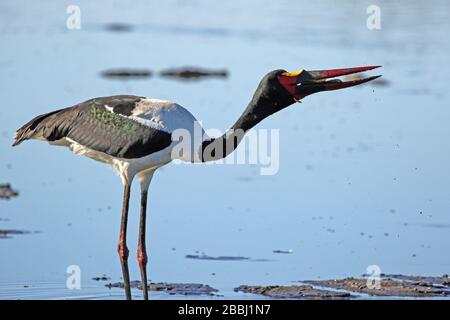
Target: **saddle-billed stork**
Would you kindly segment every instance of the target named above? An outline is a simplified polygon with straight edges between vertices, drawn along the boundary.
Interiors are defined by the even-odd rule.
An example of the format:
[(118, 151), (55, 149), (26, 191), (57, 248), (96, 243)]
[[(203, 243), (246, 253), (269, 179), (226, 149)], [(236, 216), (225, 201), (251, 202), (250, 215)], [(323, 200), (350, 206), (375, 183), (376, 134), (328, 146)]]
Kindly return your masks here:
[(374, 69), (380, 66), (363, 67), (312, 71), (301, 70), (290, 72), (283, 70), (275, 70), (264, 76), (246, 109), (230, 129), (222, 137), (210, 138), (205, 135), (198, 141), (194, 141), (191, 154), (171, 152), (180, 142), (173, 139), (172, 134), (176, 129), (186, 129), (194, 135), (196, 119), (191, 113), (181, 106), (172, 102), (131, 95), (120, 95), (95, 98), (70, 107), (39, 115), (16, 131), (14, 146), (28, 139), (44, 140), (54, 145), (67, 146), (75, 153), (111, 165), (113, 169), (121, 178), (124, 188), (122, 214), (118, 247), (118, 251), (122, 268), (126, 298), (131, 299), (130, 281), (128, 267), (128, 249), (126, 243), (126, 237), (130, 190), (134, 176), (139, 178), (141, 190), (141, 207), (137, 256), (141, 274), (144, 299), (148, 299), (148, 289), (146, 268), (147, 258), (145, 242), (147, 193), (151, 179), (156, 169), (176, 159), (194, 162), (204, 162), (224, 158), (237, 147), (243, 137), (235, 132), (246, 132), (267, 117), (297, 102), (308, 95), (323, 91), (334, 90), (355, 86), (376, 79), (379, 75), (345, 82), (333, 78)]

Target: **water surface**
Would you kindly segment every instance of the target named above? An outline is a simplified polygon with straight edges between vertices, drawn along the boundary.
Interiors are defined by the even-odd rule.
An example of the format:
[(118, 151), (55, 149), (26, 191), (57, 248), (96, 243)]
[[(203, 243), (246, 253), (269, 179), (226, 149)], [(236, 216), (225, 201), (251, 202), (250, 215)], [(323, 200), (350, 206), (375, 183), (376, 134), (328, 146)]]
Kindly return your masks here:
[[(232, 289), (242, 284), (287, 284), (299, 280), (363, 275), (369, 265), (378, 265), (384, 273), (439, 275), (450, 272), (449, 240), (450, 176), (448, 61), (449, 2), (436, 0), (432, 6), (420, 1), (379, 1), (383, 29), (370, 31), (366, 26), (368, 1), (267, 1), (225, 2), (196, 1), (189, 4), (178, 1), (114, 1), (78, 1), (82, 15), (81, 30), (67, 30), (65, 24), (68, 1), (19, 1), (0, 4), (0, 102), (0, 182), (10, 182), (21, 194), (16, 198), (0, 202), (0, 228), (31, 231), (0, 240), (0, 298), (43, 299), (68, 298), (89, 299), (123, 298), (121, 289), (109, 289), (90, 279), (105, 274), (119, 282), (122, 273), (116, 252), (122, 194), (120, 180), (106, 166), (40, 142), (28, 142), (11, 149), (13, 131), (36, 115), (98, 96), (126, 93), (173, 100), (188, 108), (205, 126), (223, 130), (229, 127), (244, 109), (261, 77), (272, 69), (316, 69), (379, 64), (389, 86), (368, 86), (312, 96), (264, 121), (257, 128), (280, 129), (280, 167), (277, 175), (261, 177), (258, 165), (169, 165), (156, 173), (150, 190), (148, 227), (149, 277), (154, 282), (189, 282), (209, 284), (227, 298), (247, 298)], [(145, 80), (115, 81), (99, 77), (102, 70), (125, 67), (157, 70), (187, 65), (230, 70), (229, 78), (185, 82), (155, 77)], [(136, 185), (131, 199), (129, 233), (131, 279), (139, 279), (136, 257), (139, 193)], [(78, 264), (82, 273), (82, 290), (66, 289), (66, 267)], [(187, 260), (184, 256), (203, 253), (212, 256), (240, 256), (252, 258), (244, 261)], [(129, 31), (111, 32), (103, 27), (112, 22), (132, 25)], [(154, 292), (153, 298), (183, 298)], [(275, 254), (273, 250), (292, 250), (293, 254)]]

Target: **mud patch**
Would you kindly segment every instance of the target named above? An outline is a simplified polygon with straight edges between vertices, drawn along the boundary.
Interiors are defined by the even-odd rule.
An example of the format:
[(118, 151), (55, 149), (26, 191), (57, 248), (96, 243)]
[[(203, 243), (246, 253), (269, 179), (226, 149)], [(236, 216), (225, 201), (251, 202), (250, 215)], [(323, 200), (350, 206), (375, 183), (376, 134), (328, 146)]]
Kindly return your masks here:
[(265, 296), (277, 299), (306, 299), (310, 300), (335, 299), (348, 299), (352, 297), (351, 293), (345, 292), (333, 291), (329, 290), (317, 289), (310, 285), (303, 285), (281, 286), (254, 286), (242, 285), (234, 289), (235, 292), (240, 292), (256, 294)]
[(108, 70), (102, 71), (100, 75), (105, 78), (116, 79), (121, 79), (140, 78), (146, 78), (151, 77), (152, 73), (150, 70), (144, 69), (110, 69), (112, 70)]
[[(164, 292), (173, 295), (214, 295), (218, 290), (209, 286), (210, 285), (191, 283), (151, 283), (148, 290), (153, 291)], [(131, 281), (130, 284), (131, 288), (136, 288), (142, 291), (141, 281)], [(106, 285), (106, 287), (111, 288), (123, 288), (123, 282), (119, 282), (117, 283), (111, 283)]]
[(165, 77), (177, 79), (196, 79), (210, 77), (226, 78), (228, 75), (228, 71), (224, 70), (208, 70), (203, 68), (191, 67), (185, 67), (181, 68), (176, 68), (164, 70), (160, 72), (160, 76)]
[(0, 199), (5, 199), (7, 200), (13, 197), (15, 197), (19, 195), (19, 193), (11, 188), (11, 187), (9, 183), (3, 183), (5, 184), (0, 184)]
[(397, 280), (417, 285), (419, 284), (439, 288), (445, 288), (450, 289), (450, 279), (449, 275), (445, 274), (441, 276), (416, 276), (397, 274), (382, 274), (382, 278)]
[(444, 279), (439, 279), (439, 277), (413, 276), (396, 275), (385, 275), (381, 277), (379, 288), (367, 287), (367, 279), (359, 279), (351, 277), (337, 280), (324, 280), (302, 281), (302, 282), (316, 286), (367, 294), (373, 296), (386, 296), (409, 297), (435, 297), (450, 296), (450, 292), (448, 284), (449, 282), (448, 276)]

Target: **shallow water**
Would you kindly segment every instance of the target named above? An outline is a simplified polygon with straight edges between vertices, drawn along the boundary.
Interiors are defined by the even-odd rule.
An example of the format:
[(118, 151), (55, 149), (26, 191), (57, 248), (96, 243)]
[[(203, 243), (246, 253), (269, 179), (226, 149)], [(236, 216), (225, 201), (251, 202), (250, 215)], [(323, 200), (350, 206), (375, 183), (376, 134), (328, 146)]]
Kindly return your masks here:
[[(157, 172), (150, 189), (148, 230), (149, 278), (156, 282), (208, 283), (226, 298), (247, 298), (245, 294), (234, 293), (232, 289), (242, 284), (287, 284), (299, 280), (363, 275), (369, 265), (378, 265), (383, 273), (439, 275), (449, 272), (450, 174), (448, 63), (450, 21), (446, 17), (450, 4), (446, 1), (435, 1), (432, 6), (420, 1), (380, 1), (382, 30), (370, 31), (366, 27), (368, 1), (335, 2), (328, 0), (311, 2), (228, 1), (219, 6), (209, 1), (181, 2), (134, 1), (133, 6), (125, 2), (79, 1), (82, 17), (81, 30), (68, 30), (65, 26), (67, 3), (22, 1), (0, 4), (0, 102), (0, 183), (9, 181), (19, 197), (0, 201), (0, 229), (28, 230), (33, 232), (0, 240), (0, 298), (44, 299), (67, 298), (88, 299), (123, 298), (122, 289), (109, 289), (90, 279), (105, 274), (118, 282), (122, 273), (116, 253), (122, 189), (119, 179), (104, 165), (71, 154), (68, 150), (49, 146), (39, 142), (29, 142), (11, 149), (13, 131), (36, 115), (98, 96), (127, 93), (172, 100), (188, 108), (206, 127), (227, 129), (244, 109), (262, 75), (273, 69), (318, 69), (366, 65), (383, 65), (381, 72), (389, 86), (368, 86), (312, 96), (266, 120), (257, 127), (280, 129), (280, 167), (277, 175), (261, 177), (258, 165), (170, 165)], [(154, 77), (143, 80), (114, 81), (99, 77), (102, 70), (124, 67), (157, 71), (187, 65), (230, 70), (229, 78), (184, 82)], [(136, 249), (138, 217), (138, 189), (135, 185), (130, 207), (129, 246), (132, 254)], [(77, 264), (81, 269), (82, 290), (66, 289), (66, 267)], [(188, 259), (184, 256), (204, 253), (210, 256), (240, 256), (252, 258), (244, 261), (224, 261)], [(134, 27), (126, 32), (112, 32), (103, 28), (107, 23), (127, 23)], [(130, 258), (131, 279), (140, 279), (133, 253)], [(154, 298), (184, 298), (152, 292)], [(293, 249), (293, 254), (277, 254), (272, 251)]]

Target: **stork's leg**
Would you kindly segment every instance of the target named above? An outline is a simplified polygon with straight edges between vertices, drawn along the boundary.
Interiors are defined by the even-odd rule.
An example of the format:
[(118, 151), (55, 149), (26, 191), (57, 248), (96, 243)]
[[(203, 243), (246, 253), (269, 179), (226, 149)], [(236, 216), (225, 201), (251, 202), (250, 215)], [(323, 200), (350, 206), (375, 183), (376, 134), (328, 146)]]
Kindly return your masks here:
[(121, 223), (119, 240), (118, 247), (118, 253), (120, 258), (122, 269), (124, 285), (125, 292), (127, 300), (131, 300), (130, 279), (129, 275), (128, 262), (128, 258), (129, 252), (126, 243), (127, 226), (129, 203), (131, 183), (127, 182), (124, 185), (123, 203)]
[(143, 293), (144, 300), (148, 300), (148, 289), (147, 272), (146, 268), (147, 264), (146, 241), (146, 212), (147, 206), (148, 188), (153, 175), (154, 171), (150, 171), (152, 172), (143, 173), (139, 175), (141, 186), (141, 208), (139, 229), (138, 248), (137, 254), (138, 260), (141, 276), (141, 281)]
[(141, 210), (139, 230), (138, 251), (137, 253), (138, 257), (138, 261), (141, 274), (142, 286), (144, 300), (148, 300), (148, 288), (146, 267), (147, 263), (147, 259), (145, 239), (146, 231), (146, 218), (147, 196), (147, 190), (141, 192)]

